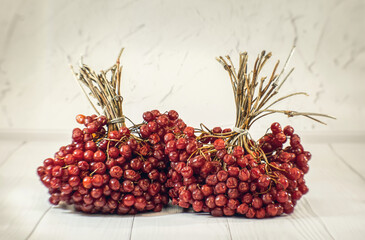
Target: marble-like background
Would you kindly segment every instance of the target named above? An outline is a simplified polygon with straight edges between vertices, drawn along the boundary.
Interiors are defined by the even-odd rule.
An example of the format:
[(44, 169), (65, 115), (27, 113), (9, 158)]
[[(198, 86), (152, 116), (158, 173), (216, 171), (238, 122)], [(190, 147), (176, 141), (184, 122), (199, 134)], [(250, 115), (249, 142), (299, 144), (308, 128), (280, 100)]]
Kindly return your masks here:
[(307, 91), (311, 97), (298, 97), (279, 106), (304, 111), (324, 112), (337, 117), (337, 121), (328, 120), (328, 126), (322, 126), (303, 118), (291, 119), (284, 117), (272, 117), (257, 124), (255, 129), (266, 129), (275, 118), (284, 124), (290, 123), (297, 129), (304, 131), (351, 132), (365, 131), (365, 78), (365, 0), (269, 1), (198, 1), (194, 0), (176, 1), (150, 0), (128, 1), (89, 1), (1, 0), (0, 21), (0, 129), (8, 131), (70, 131), (75, 124), (74, 116), (79, 113), (92, 114), (92, 110), (73, 78), (68, 63), (76, 64), (82, 54), (85, 62), (97, 69), (106, 68), (113, 64), (121, 46), (126, 48), (122, 61), (124, 67), (122, 91), (125, 101), (125, 114), (139, 123), (143, 111), (156, 108), (162, 110), (176, 109), (187, 123), (196, 126), (202, 121), (211, 127), (216, 125), (233, 126), (235, 117), (233, 97), (227, 74), (215, 60), (216, 56), (230, 54), (235, 60), (239, 51), (248, 51), (251, 57), (251, 67), (256, 56), (263, 48), (274, 53), (267, 70), (271, 68), (276, 58), (284, 61), (295, 41), (298, 48), (289, 66), (295, 66), (295, 70), (283, 90), (283, 94), (295, 91)]

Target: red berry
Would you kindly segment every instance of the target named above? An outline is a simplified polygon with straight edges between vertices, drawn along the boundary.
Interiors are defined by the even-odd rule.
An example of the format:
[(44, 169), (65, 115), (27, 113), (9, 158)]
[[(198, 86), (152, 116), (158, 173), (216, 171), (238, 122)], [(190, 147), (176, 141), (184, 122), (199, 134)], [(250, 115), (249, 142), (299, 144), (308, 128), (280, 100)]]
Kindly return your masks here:
[(252, 203), (253, 208), (258, 209), (262, 207), (263, 203), (262, 199), (258, 197), (254, 197), (256, 198), (253, 198)]
[(91, 165), (92, 172), (93, 171), (95, 172), (93, 173), (100, 174), (104, 174), (106, 171), (106, 165), (102, 162), (93, 162), (95, 163)]
[(100, 150), (96, 151), (94, 154), (94, 158), (93, 156), (94, 161), (100, 162), (104, 162), (106, 160), (106, 156), (104, 152)]
[(304, 184), (298, 186), (299, 191), (303, 194), (305, 194), (309, 191), (308, 187)]
[(213, 189), (212, 187), (207, 185), (203, 185), (201, 188), (201, 190), (205, 197), (206, 197), (212, 194), (213, 193)]
[(217, 173), (217, 177), (218, 181), (222, 182), (226, 181), (229, 175), (227, 171), (222, 170)]
[(107, 120), (106, 116), (101, 116), (96, 119), (96, 121), (100, 124), (98, 125), (103, 126), (107, 124)]
[(300, 178), (301, 174), (300, 170), (297, 168), (292, 168), (290, 169), (288, 174), (290, 179), (292, 180), (296, 180)]
[(71, 187), (75, 187), (79, 185), (80, 183), (80, 177), (78, 176), (71, 176), (68, 181), (68, 182)]
[(222, 128), (220, 127), (214, 127), (212, 130), (212, 132), (218, 134), (222, 133)]
[(126, 158), (130, 158), (132, 155), (132, 151), (129, 145), (122, 145), (120, 149), (120, 152), (121, 156), (125, 157)]
[(227, 187), (225, 183), (223, 182), (219, 182), (214, 188), (215, 195), (216, 194), (222, 194), (226, 193), (227, 189)]
[(134, 189), (134, 184), (133, 182), (129, 180), (125, 180), (124, 182), (123, 180), (123, 191), (126, 192), (132, 192)]
[(235, 167), (229, 166), (227, 171), (229, 175), (229, 176), (236, 177), (240, 174), (239, 173), (240, 169), (237, 167)]
[(256, 212), (253, 208), (249, 207), (247, 212), (246, 215), (247, 218), (254, 218), (256, 214)]
[(270, 185), (271, 178), (267, 175), (263, 174), (265, 175), (261, 175), (263, 176), (259, 177), (258, 182), (259, 187), (266, 188)]
[(83, 180), (83, 186), (87, 189), (91, 188), (92, 186), (92, 178), (87, 176), (88, 177), (84, 177)]
[(143, 113), (143, 119), (147, 122), (149, 122), (155, 119), (155, 117), (151, 112), (147, 111), (148, 112)]
[(170, 120), (174, 120), (178, 119), (179, 115), (178, 114), (175, 110), (171, 110), (168, 112), (168, 116)]
[(197, 201), (194, 201), (192, 205), (193, 209), (195, 212), (199, 212), (203, 210), (204, 203), (201, 201), (195, 200)]
[(130, 161), (130, 165), (132, 169), (137, 171), (141, 169), (143, 167), (143, 163), (140, 158), (135, 158)]
[(82, 142), (83, 140), (83, 133), (81, 129), (77, 128), (76, 127), (73, 131), (72, 135), (72, 139), (76, 142)]
[(134, 205), (135, 203), (135, 197), (131, 194), (126, 195), (123, 199), (123, 204), (128, 207), (130, 207)]
[(117, 191), (120, 189), (120, 184), (119, 180), (115, 178), (111, 178), (109, 181), (109, 186), (112, 190)]
[(249, 178), (250, 179), (251, 174), (250, 173), (247, 169), (248, 168), (245, 168), (240, 171), (238, 176), (240, 180), (245, 182), (246, 180), (247, 182)]
[(302, 192), (298, 191), (300, 190), (295, 190), (297, 191), (292, 192), (292, 200), (299, 200), (302, 196), (303, 195)]
[(172, 140), (175, 140), (175, 135), (171, 133), (168, 133), (164, 135), (163, 139), (165, 143), (167, 143)]
[(245, 157), (242, 157), (238, 158), (236, 162), (237, 162), (237, 163), (241, 168), (245, 168), (248, 164), (248, 159)]
[(205, 160), (203, 156), (200, 155), (195, 157), (191, 159), (190, 159), (188, 163), (189, 165), (190, 166), (194, 168), (198, 168), (202, 167), (205, 163)]
[(91, 133), (89, 134), (96, 133), (98, 131), (99, 125), (97, 122), (92, 122), (88, 124), (87, 125), (87, 133)]
[(81, 114), (78, 114), (76, 117), (76, 121), (80, 124), (84, 124), (85, 118), (85, 116)]
[(154, 133), (157, 132), (158, 128), (158, 124), (154, 121), (150, 121), (149, 123), (148, 121), (147, 127), (148, 125), (148, 129), (150, 133)]
[(118, 131), (112, 131), (108, 133), (108, 138), (111, 139), (116, 140), (120, 140), (121, 136), (120, 132)]
[(245, 215), (247, 212), (249, 208), (247, 204), (245, 203), (243, 203), (237, 207), (237, 213), (242, 214), (240, 215)]
[(223, 139), (216, 139), (213, 144), (215, 148), (215, 149), (220, 150), (225, 149), (225, 143)]
[(274, 134), (280, 133), (282, 130), (280, 124), (276, 122), (274, 122), (273, 124), (272, 122), (271, 129), (271, 130), (273, 133)]
[(97, 187), (101, 187), (103, 183), (103, 179), (102, 175), (98, 174), (95, 174), (92, 178), (92, 180), (91, 181), (93, 186)]
[(256, 168), (252, 168), (251, 171), (251, 178), (253, 179), (257, 179), (262, 175), (260, 169), (255, 167)]
[(84, 152), (80, 149), (75, 149), (72, 154), (72, 157), (73, 155), (74, 159), (79, 160), (83, 160), (84, 154)]
[(278, 132), (275, 136), (275, 140), (276, 139), (281, 143), (285, 143), (287, 139), (285, 134), (281, 132), (279, 134)]
[(145, 124), (143, 124), (140, 128), (140, 133), (143, 138), (148, 138), (151, 133), (147, 125)]
[(157, 117), (156, 121), (158, 124), (159, 125), (162, 127), (164, 127), (168, 125), (169, 123), (169, 119), (166, 115), (162, 115), (158, 117)]
[(227, 204), (228, 200), (226, 196), (222, 194), (220, 194), (216, 196), (215, 199), (215, 204), (220, 207), (225, 206)]
[(117, 166), (113, 166), (110, 170), (110, 172), (109, 172), (111, 177), (118, 179), (120, 179), (123, 175), (123, 171), (121, 167)]
[(53, 165), (54, 162), (52, 158), (49, 158), (45, 159), (43, 163), (45, 167), (52, 165)]
[(52, 176), (55, 177), (61, 177), (63, 173), (63, 169), (59, 166), (54, 166), (52, 169)]
[(97, 146), (95, 142), (91, 141), (87, 141), (85, 144), (85, 150), (90, 150), (94, 152), (97, 150)]
[(239, 158), (243, 156), (244, 154), (244, 150), (241, 146), (238, 146), (234, 147), (233, 151), (233, 155), (237, 158)]
[(306, 154), (299, 154), (296, 158), (296, 163), (300, 168), (306, 166), (308, 162), (308, 158), (304, 155)]
[(293, 127), (292, 127), (288, 125), (288, 126), (285, 127), (283, 132), (285, 132), (283, 133), (287, 136), (292, 136), (294, 132), (294, 131)]
[(194, 189), (196, 190), (192, 191), (192, 198), (195, 200), (201, 200), (205, 197), (204, 196), (203, 192), (199, 189)]
[(73, 165), (71, 165), (68, 167), (68, 171), (69, 175), (75, 176), (79, 175), (80, 171), (80, 170), (77, 166)]
[(189, 178), (193, 176), (193, 169), (189, 166), (187, 166), (181, 169), (181, 175), (186, 178)]
[(288, 179), (285, 176), (281, 175), (278, 177), (277, 184), (278, 189), (280, 189), (285, 190), (289, 185)]
[(191, 137), (195, 136), (194, 135), (194, 128), (190, 127), (186, 127), (183, 132), (186, 136)]
[(179, 138), (176, 142), (176, 148), (181, 150), (186, 148), (187, 144), (187, 142), (185, 138)]
[(266, 207), (266, 211), (268, 215), (268, 216), (272, 216), (272, 217), (277, 215), (278, 211), (278, 209), (276, 205), (272, 204), (268, 204)]
[(228, 165), (233, 165), (236, 161), (235, 157), (230, 154), (226, 154), (223, 159), (224, 162)]
[(237, 188), (238, 184), (238, 182), (237, 178), (233, 177), (229, 177), (226, 182), (226, 184), (227, 188), (232, 189)]
[(283, 204), (284, 212), (287, 214), (289, 214), (293, 212), (294, 210), (294, 206), (292, 202), (290, 201), (288, 201)]
[(238, 191), (242, 193), (247, 193), (245, 192), (249, 191), (249, 184), (246, 182), (240, 182), (238, 186)]
[(124, 126), (120, 128), (119, 132), (122, 138), (124, 136), (129, 137), (130, 135), (130, 130), (126, 127)]
[(135, 200), (134, 207), (139, 211), (143, 211), (145, 208), (147, 204), (147, 202), (145, 198), (143, 197), (137, 197)]
[(278, 192), (276, 198), (279, 203), (284, 203), (288, 201), (289, 197), (287, 192), (282, 190)]

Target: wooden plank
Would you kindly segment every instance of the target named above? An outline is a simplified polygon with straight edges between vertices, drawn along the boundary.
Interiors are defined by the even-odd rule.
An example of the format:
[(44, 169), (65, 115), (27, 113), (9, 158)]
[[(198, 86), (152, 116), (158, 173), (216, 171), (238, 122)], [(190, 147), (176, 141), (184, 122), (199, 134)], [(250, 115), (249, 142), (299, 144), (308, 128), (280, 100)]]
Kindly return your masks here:
[(283, 215), (279, 217), (266, 219), (247, 219), (238, 217), (230, 218), (228, 220), (231, 230), (233, 239), (333, 239), (332, 235), (328, 231), (318, 216), (311, 211), (308, 201), (304, 198), (297, 205), (294, 213), (290, 215)]
[(346, 165), (332, 150), (329, 145), (319, 144), (308, 145), (308, 149), (312, 152), (313, 157), (309, 164), (311, 168), (308, 174), (307, 181), (310, 191), (306, 198), (310, 207), (335, 239), (362, 239), (365, 232), (364, 226), (365, 220), (365, 194), (362, 179), (350, 169)]
[(338, 158), (340, 160), (355, 174), (356, 174), (365, 181), (365, 164), (363, 164), (363, 157), (360, 152), (364, 149), (365, 149), (365, 143), (363, 142), (348, 142), (344, 143), (337, 143), (331, 144), (329, 145), (332, 151)]
[(154, 239), (158, 240), (163, 239), (185, 240), (200, 239), (232, 239), (228, 223), (226, 218), (221, 218), (213, 217), (207, 214), (203, 213), (184, 212), (182, 209), (175, 206), (171, 206), (160, 213), (153, 213), (138, 215), (135, 217), (131, 235), (131, 239)]
[(34, 240), (43, 239), (86, 239), (90, 240), (95, 239), (129, 239), (134, 216), (108, 215), (96, 214), (98, 215), (89, 215), (62, 208), (63, 207), (53, 207), (44, 217), (30, 237), (29, 239), (36, 239)]
[(15, 152), (25, 144), (25, 141), (17, 140), (5, 140), (0, 138), (0, 168), (12, 155)]
[(41, 164), (43, 160), (47, 155), (51, 155), (52, 149), (56, 150), (57, 142), (34, 142), (26, 143), (19, 149), (19, 143), (14, 142), (14, 147), (9, 146), (9, 148), (15, 149), (9, 157), (4, 161), (0, 167), (0, 189), (1, 193), (0, 204), (0, 236), (4, 239), (25, 239), (32, 230), (39, 219), (49, 207), (47, 191), (41, 183), (38, 178), (36, 171), (37, 166)]

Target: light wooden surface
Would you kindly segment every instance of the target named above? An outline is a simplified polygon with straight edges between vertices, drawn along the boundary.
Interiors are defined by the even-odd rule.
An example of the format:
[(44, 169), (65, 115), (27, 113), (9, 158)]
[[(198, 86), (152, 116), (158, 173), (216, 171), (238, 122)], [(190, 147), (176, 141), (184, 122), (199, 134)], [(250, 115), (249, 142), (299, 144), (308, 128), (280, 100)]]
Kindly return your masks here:
[(51, 207), (48, 201), (48, 194), (36, 175), (36, 167), (41, 164), (43, 159), (53, 154), (65, 141), (54, 141), (6, 140), (6, 136), (0, 136), (0, 239), (106, 239), (232, 239), (364, 239), (365, 229), (365, 195), (364, 191), (365, 175), (364, 159), (360, 153), (365, 146), (365, 142), (340, 142), (324, 143), (308, 141), (304, 146), (314, 154), (310, 164), (311, 169), (306, 178), (309, 186), (310, 191), (298, 204), (292, 215), (260, 220), (235, 217), (225, 218), (215, 218), (208, 215), (189, 212), (184, 212), (179, 208), (170, 206), (161, 213), (150, 213), (133, 216), (123, 216), (87, 215), (75, 212), (64, 207)]

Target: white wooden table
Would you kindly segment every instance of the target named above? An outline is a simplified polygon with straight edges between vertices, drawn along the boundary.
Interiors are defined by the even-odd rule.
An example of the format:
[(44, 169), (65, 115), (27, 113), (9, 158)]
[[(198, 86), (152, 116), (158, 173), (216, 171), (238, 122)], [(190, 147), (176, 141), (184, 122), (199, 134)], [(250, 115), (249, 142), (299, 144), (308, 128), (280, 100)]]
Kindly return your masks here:
[(319, 141), (304, 140), (304, 147), (314, 154), (310, 164), (311, 169), (306, 178), (310, 191), (298, 204), (293, 214), (276, 218), (259, 220), (234, 217), (224, 218), (217, 218), (204, 214), (197, 214), (190, 212), (184, 212), (179, 208), (171, 206), (160, 213), (139, 214), (135, 216), (123, 216), (87, 215), (75, 212), (69, 209), (51, 206), (48, 202), (48, 192), (40, 182), (36, 173), (36, 169), (46, 157), (51, 156), (65, 141), (56, 137), (48, 137), (33, 135), (10, 135), (0, 133), (0, 239), (89, 239), (179, 239), (284, 239), (365, 239), (365, 171), (364, 158), (361, 153), (365, 147), (365, 138), (355, 142)]

